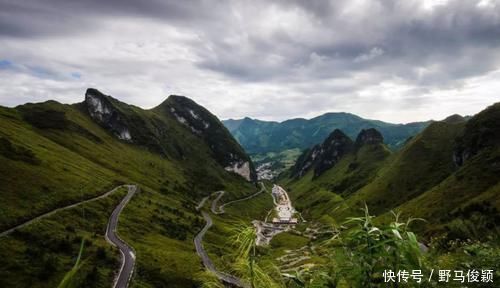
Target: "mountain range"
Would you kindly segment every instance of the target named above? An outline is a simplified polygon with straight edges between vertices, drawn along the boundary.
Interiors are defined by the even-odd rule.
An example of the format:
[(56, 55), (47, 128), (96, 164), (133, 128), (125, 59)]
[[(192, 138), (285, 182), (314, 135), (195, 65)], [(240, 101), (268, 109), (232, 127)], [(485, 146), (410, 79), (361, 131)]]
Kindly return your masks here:
[(253, 154), (259, 153), (276, 152), (296, 148), (303, 150), (321, 142), (335, 129), (340, 129), (349, 137), (354, 138), (363, 129), (374, 128), (381, 132), (384, 137), (386, 144), (391, 148), (397, 148), (402, 146), (408, 138), (419, 132), (428, 125), (431, 121), (421, 122), (416, 122), (405, 124), (396, 124), (375, 120), (365, 119), (350, 113), (338, 112), (340, 113), (327, 113), (311, 119), (307, 119), (299, 118), (287, 120), (282, 122), (268, 121), (246, 118), (236, 120), (232, 119), (222, 121), (223, 123), (248, 153)]
[(433, 121), (417, 122), (405, 124), (396, 124), (375, 120), (365, 119), (350, 113), (341, 112), (339, 113), (327, 113), (311, 119), (304, 119), (300, 118), (287, 120), (282, 122), (268, 121), (246, 118), (236, 120), (232, 119), (222, 121), (234, 137), (251, 156), (257, 168), (260, 179), (272, 179), (293, 165), (302, 151), (322, 142), (330, 133), (336, 129), (342, 130), (348, 137), (355, 138), (362, 129), (376, 128), (382, 134), (389, 149), (396, 150), (403, 146), (407, 140), (429, 125)]

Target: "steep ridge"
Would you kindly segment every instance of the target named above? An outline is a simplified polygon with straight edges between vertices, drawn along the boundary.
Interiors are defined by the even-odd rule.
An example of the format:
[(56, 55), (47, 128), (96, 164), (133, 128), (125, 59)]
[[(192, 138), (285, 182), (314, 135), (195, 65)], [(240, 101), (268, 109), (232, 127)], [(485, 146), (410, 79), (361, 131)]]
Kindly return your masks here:
[[(376, 173), (387, 160), (391, 153), (383, 142), (383, 138), (380, 133), (375, 129), (361, 130), (355, 142), (345, 140), (343, 143), (350, 143), (349, 148), (346, 153), (339, 153), (334, 149), (337, 147), (335, 141), (325, 141), (322, 145), (333, 154), (322, 156), (328, 158), (336, 158), (335, 164), (331, 168), (324, 170), (321, 174), (316, 175), (314, 170), (310, 169), (301, 176), (296, 175), (292, 177), (288, 175), (294, 175), (292, 169), (283, 175), (281, 180), (288, 188), (291, 191), (290, 196), (294, 199), (298, 209), (300, 209), (306, 217), (316, 218), (325, 217), (333, 211), (332, 208), (336, 207), (342, 201), (343, 197), (347, 197), (371, 181), (375, 177)], [(339, 132), (335, 132), (327, 138), (331, 139), (337, 138), (340, 134), (340, 139), (345, 139)]]
[[(107, 97), (95, 89), (88, 89), (85, 95), (85, 103), (87, 110), (92, 118), (98, 123), (116, 135), (120, 140), (132, 141), (129, 127), (128, 127), (126, 118), (124, 117), (124, 113), (120, 113), (114, 106), (120, 104), (126, 106), (114, 99)], [(111, 104), (115, 101), (115, 105)], [(135, 131), (133, 132), (137, 133), (140, 131)]]
[[(296, 183), (292, 182), (288, 185), (303, 187), (320, 187), (335, 194), (337, 198), (335, 209), (330, 214), (338, 219), (350, 216), (366, 203), (374, 214), (383, 213), (404, 203), (438, 184), (451, 174), (455, 168), (451, 157), (456, 138), (462, 131), (464, 123), (451, 124), (444, 122), (434, 122), (422, 132), (413, 138), (399, 151), (389, 157), (388, 151), (378, 144), (365, 146), (357, 152), (357, 158), (364, 161), (355, 160), (351, 157), (345, 157), (343, 163), (330, 169), (322, 179), (316, 183), (313, 177), (309, 183), (314, 185), (307, 185), (307, 179), (300, 180)], [(352, 170), (357, 177), (350, 177), (348, 182), (345, 177), (339, 177), (339, 174), (344, 174), (343, 169), (347, 171)], [(376, 139), (378, 137), (366, 137), (366, 132), (360, 134), (356, 142), (360, 143), (364, 138), (370, 142), (370, 138)], [(363, 168), (364, 172), (360, 173)]]
[(464, 133), (456, 140), (456, 144), (453, 155), (455, 163), (459, 166), (463, 165), (468, 159), (476, 155), (482, 150), (489, 148), (493, 148), (499, 145), (500, 141), (500, 129), (499, 125), (500, 121), (500, 116), (498, 111), (500, 110), (500, 103), (496, 103), (480, 113), (467, 122)]
[(382, 135), (379, 131), (374, 128), (370, 128), (365, 130), (365, 129), (361, 130), (356, 139), (355, 144), (356, 148), (358, 149), (362, 147), (364, 145), (373, 145), (382, 144), (384, 143), (384, 139)]
[(341, 158), (352, 150), (354, 146), (352, 140), (341, 131), (336, 128), (325, 140), (322, 144), (314, 146), (311, 150), (305, 151), (299, 158), (292, 172), (294, 177), (301, 177), (310, 169), (314, 169), (314, 176), (316, 177), (320, 176), (323, 172), (333, 167)]
[(173, 95), (157, 107), (152, 110), (157, 113), (161, 113), (169, 115), (188, 128), (196, 135), (199, 135), (206, 143), (211, 150), (217, 162), (223, 166), (228, 171), (236, 173), (240, 175), (249, 181), (256, 181), (256, 174), (252, 162), (243, 149), (219, 120), (207, 110), (200, 106), (190, 99), (182, 96), (177, 96)]
[(346, 199), (346, 204), (350, 207), (356, 207), (361, 206), (363, 202), (366, 202), (374, 213), (380, 213), (396, 207), (401, 204), (417, 196), (441, 182), (453, 172), (455, 168), (452, 161), (450, 161), (456, 137), (460, 134), (463, 128), (463, 123), (450, 124), (445, 122), (434, 122), (421, 133), (415, 137), (397, 153), (390, 160), (378, 173), (378, 175), (373, 181), (362, 188), (357, 192), (350, 199)]
[[(251, 161), (240, 146), (216, 117), (207, 110), (186, 97), (173, 95), (168, 97), (163, 103), (149, 111), (128, 105), (101, 93), (95, 89), (87, 89), (84, 105), (90, 116), (98, 123), (122, 140), (147, 147), (153, 151), (175, 158), (183, 158), (194, 151), (185, 151), (186, 147), (177, 136), (179, 127), (172, 122), (177, 122), (183, 128), (202, 139), (211, 151), (214, 159), (227, 170), (240, 175), (249, 181), (256, 180), (255, 170)], [(177, 131), (174, 131), (173, 126), (177, 126)]]
[[(399, 208), (406, 213), (420, 217), (424, 217), (431, 223), (444, 223), (455, 222), (466, 229), (472, 229), (473, 235), (468, 234), (458, 235), (454, 234), (454, 237), (465, 237), (487, 235), (495, 231), (495, 227), (500, 221), (500, 125), (500, 103), (496, 103), (468, 120), (463, 131), (455, 140), (455, 145), (449, 161), (456, 165), (453, 173), (437, 185), (429, 189), (420, 196), (402, 204)], [(449, 226), (436, 226), (436, 232), (451, 233)]]

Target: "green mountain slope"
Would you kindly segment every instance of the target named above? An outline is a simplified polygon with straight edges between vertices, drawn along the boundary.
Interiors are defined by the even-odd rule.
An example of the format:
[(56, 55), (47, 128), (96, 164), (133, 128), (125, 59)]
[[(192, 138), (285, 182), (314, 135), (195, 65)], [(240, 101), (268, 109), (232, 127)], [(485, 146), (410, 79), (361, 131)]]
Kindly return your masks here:
[(358, 191), (351, 199), (347, 200), (348, 206), (358, 206), (354, 203), (358, 203), (366, 202), (373, 212), (377, 214), (388, 209), (392, 209), (429, 189), (438, 184), (451, 174), (455, 168), (452, 158), (455, 138), (459, 135), (463, 128), (463, 123), (453, 124), (449, 124), (445, 122), (434, 122), (421, 133), (415, 137), (397, 153), (393, 157), (378, 173), (378, 177)]
[[(337, 222), (356, 214), (366, 203), (374, 215), (382, 215), (392, 209), (401, 210), (404, 214), (427, 219), (427, 224), (421, 224), (421, 229), (440, 233), (453, 231), (458, 227), (468, 227), (469, 232), (459, 234), (474, 237), (495, 233), (499, 218), (500, 146), (500, 104), (497, 103), (469, 119), (454, 115), (442, 121), (432, 123), (420, 133), (407, 142), (403, 148), (389, 156), (390, 152), (373, 148), (366, 150), (366, 146), (357, 153), (363, 152), (364, 157), (357, 156), (359, 160), (355, 160), (352, 152), (340, 157), (336, 164), (316, 178), (311, 170), (301, 177), (293, 177), (293, 169), (281, 180), (291, 191), (291, 195), (306, 213), (311, 218)], [(349, 167), (356, 167), (357, 171), (349, 177)], [(381, 219), (385, 219), (386, 213)]]
[[(378, 171), (391, 155), (391, 151), (384, 144), (380, 134), (374, 129), (361, 131), (355, 142), (349, 139), (340, 131), (334, 131), (317, 149), (330, 152), (316, 155), (320, 159), (299, 161), (312, 156), (311, 152), (305, 151), (300, 157), (295, 166), (280, 177), (285, 186), (291, 191), (290, 196), (295, 199), (298, 210), (303, 212), (306, 218), (333, 220), (329, 215), (336, 211), (344, 200), (368, 183), (372, 181)], [(317, 174), (318, 165), (326, 162), (330, 163), (331, 167)], [(342, 140), (341, 143), (349, 143), (349, 148), (340, 153), (339, 146), (336, 140)], [(376, 135), (376, 141), (372, 138), (366, 135)], [(297, 174), (297, 171), (303, 171), (304, 174)]]
[[(171, 97), (157, 108), (146, 110), (125, 104), (94, 89), (88, 89), (84, 103), (66, 105), (51, 101), (12, 108), (0, 107), (0, 224), (1, 232), (47, 211), (102, 194), (120, 183), (137, 183), (141, 190), (132, 200), (123, 212), (119, 230), (122, 237), (137, 250), (137, 272), (133, 282), (140, 287), (153, 287), (168, 283), (172, 287), (183, 287), (195, 285), (197, 276), (202, 267), (192, 245), (193, 235), (198, 232), (203, 222), (194, 208), (198, 200), (212, 192), (221, 189), (228, 191), (228, 198), (235, 198), (255, 188), (244, 178), (251, 179), (254, 174), (251, 162), (242, 149), (213, 115), (187, 98)], [(78, 254), (80, 238), (86, 238), (83, 267), (77, 278), (80, 287), (108, 287), (117, 266), (118, 253), (103, 240), (107, 218), (124, 193), (119, 191), (109, 197), (48, 217), (0, 239), (0, 287), (54, 287), (71, 268), (73, 257)], [(166, 106), (193, 112), (193, 119), (186, 123), (162, 108)], [(209, 131), (196, 131), (195, 120), (210, 124)]]
[(406, 213), (426, 218), (431, 223), (448, 223), (448, 225), (438, 227), (448, 233), (458, 226), (465, 229), (460, 233), (455, 233), (462, 237), (470, 237), (477, 238), (483, 235), (498, 232), (497, 227), (500, 222), (500, 128), (500, 103), (496, 103), (472, 118), (468, 121), (462, 134), (456, 140), (453, 155), (453, 161), (456, 165), (454, 173), (449, 176), (440, 183), (419, 196), (403, 204), (398, 208)]

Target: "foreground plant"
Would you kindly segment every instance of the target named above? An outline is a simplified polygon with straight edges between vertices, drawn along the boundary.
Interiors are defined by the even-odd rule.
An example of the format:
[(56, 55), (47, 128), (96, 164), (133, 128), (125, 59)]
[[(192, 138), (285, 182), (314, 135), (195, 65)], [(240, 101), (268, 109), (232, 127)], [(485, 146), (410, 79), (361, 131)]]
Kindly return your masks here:
[(234, 269), (241, 275), (243, 280), (249, 284), (253, 288), (280, 288), (284, 287), (282, 284), (276, 281), (270, 276), (275, 268), (274, 266), (268, 267), (261, 267), (256, 261), (256, 231), (254, 227), (241, 225), (235, 229), (235, 234), (232, 238), (234, 244), (237, 248)]
[(363, 217), (350, 217), (344, 224), (348, 228), (333, 238), (337, 248), (332, 255), (333, 264), (335, 271), (334, 277), (337, 283), (345, 282), (354, 287), (376, 287), (383, 283), (383, 287), (398, 287), (397, 283), (384, 283), (383, 271), (392, 271), (396, 273), (400, 271), (424, 271), (423, 257), (420, 245), (415, 234), (408, 229), (413, 221), (423, 219), (411, 218), (404, 222), (400, 222), (400, 214), (392, 212), (394, 220), (387, 225), (376, 226), (373, 222), (374, 216), (370, 215), (368, 208), (365, 204)]
[(81, 260), (82, 255), (83, 253), (85, 241), (83, 237), (82, 239), (78, 255), (75, 263), (71, 270), (67, 272), (57, 288), (68, 288), (76, 286), (73, 282), (74, 279), (76, 274), (83, 264)]

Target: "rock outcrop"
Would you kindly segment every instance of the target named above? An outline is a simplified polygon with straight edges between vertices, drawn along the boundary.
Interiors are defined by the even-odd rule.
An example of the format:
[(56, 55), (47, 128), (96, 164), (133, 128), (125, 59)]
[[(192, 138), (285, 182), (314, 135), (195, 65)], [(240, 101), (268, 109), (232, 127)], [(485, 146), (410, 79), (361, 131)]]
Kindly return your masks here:
[(85, 105), (89, 114), (95, 121), (115, 135), (118, 138), (125, 141), (132, 142), (133, 140), (125, 118), (112, 103), (110, 97), (103, 94), (97, 90), (92, 88), (86, 90), (85, 99)]
[(338, 163), (338, 162), (343, 156), (352, 151), (353, 147), (353, 143), (351, 139), (340, 130), (335, 130), (324, 142), (320, 151), (321, 153), (317, 163), (314, 170), (314, 176), (316, 177), (320, 175), (327, 170), (331, 168)]
[(233, 164), (224, 168), (226, 169), (224, 170), (229, 171), (238, 174), (244, 178), (248, 181), (250, 181), (255, 180), (253, 175), (252, 174), (251, 166), (249, 161), (243, 162), (245, 161), (240, 161), (238, 162), (236, 161), (231, 163)]
[(373, 128), (361, 130), (354, 143), (345, 133), (338, 129), (334, 130), (324, 141), (322, 144), (315, 145), (314, 147), (305, 151), (298, 159), (292, 170), (292, 177), (299, 178), (306, 174), (309, 170), (313, 169), (313, 177), (317, 177), (333, 167), (341, 160), (341, 158), (350, 153), (356, 153), (362, 146), (369, 145), (378, 145), (383, 144), (384, 139), (381, 133), (377, 130)]
[(225, 168), (225, 170), (235, 173), (250, 181), (255, 181), (257, 178), (255, 169), (250, 159), (238, 142), (232, 136), (219, 119), (206, 109), (187, 97), (174, 95), (171, 95), (167, 100), (153, 110), (169, 115), (182, 125), (188, 129), (194, 134), (203, 139), (211, 150), (217, 162)]
[(360, 147), (364, 145), (372, 145), (381, 144), (385, 141), (381, 133), (377, 130), (373, 128), (368, 128), (370, 129), (363, 129), (358, 135), (355, 142), (356, 147)]
[(312, 167), (314, 170), (314, 177), (317, 177), (327, 170), (336, 165), (340, 159), (354, 148), (352, 140), (340, 130), (336, 129), (327, 137), (323, 143), (315, 146), (301, 155), (292, 170), (295, 177), (301, 177), (307, 173)]

